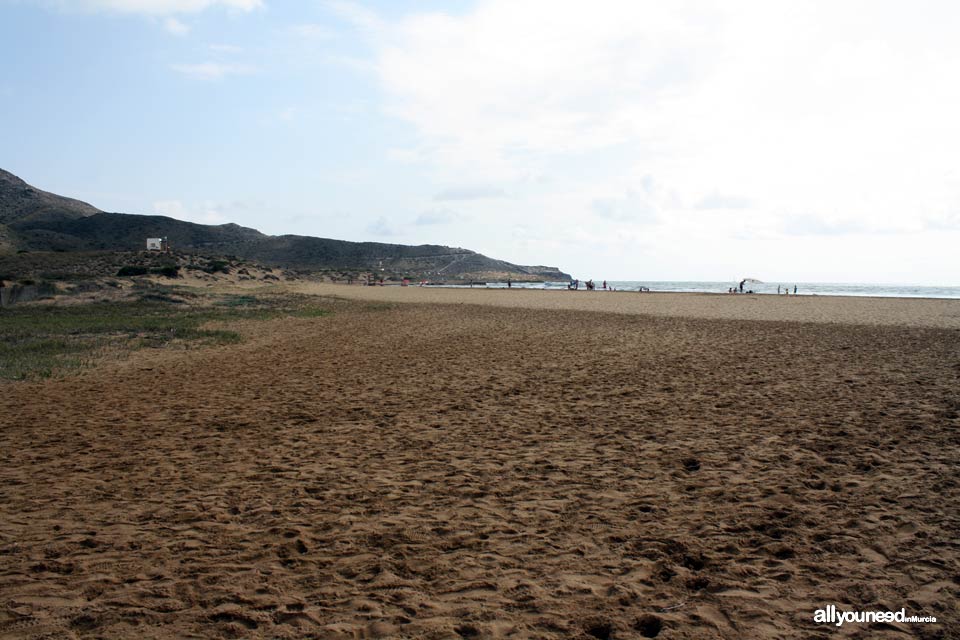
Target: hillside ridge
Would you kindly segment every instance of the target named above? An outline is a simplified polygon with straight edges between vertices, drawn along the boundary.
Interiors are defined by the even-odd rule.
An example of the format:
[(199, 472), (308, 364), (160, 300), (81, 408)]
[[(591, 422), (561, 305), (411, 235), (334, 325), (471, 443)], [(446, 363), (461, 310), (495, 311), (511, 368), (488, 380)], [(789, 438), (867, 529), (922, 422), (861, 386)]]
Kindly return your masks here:
[(143, 250), (146, 237), (166, 237), (176, 250), (214, 255), (232, 255), (272, 266), (305, 270), (345, 269), (373, 271), (418, 278), (463, 280), (486, 279), (569, 280), (570, 276), (553, 267), (518, 265), (486, 256), (467, 249), (438, 245), (406, 245), (371, 242), (356, 242), (291, 234), (270, 236), (255, 229), (234, 224), (206, 225), (179, 220), (165, 216), (104, 212), (90, 204), (37, 189), (16, 176), (0, 169), (0, 252), (35, 251), (75, 252)]

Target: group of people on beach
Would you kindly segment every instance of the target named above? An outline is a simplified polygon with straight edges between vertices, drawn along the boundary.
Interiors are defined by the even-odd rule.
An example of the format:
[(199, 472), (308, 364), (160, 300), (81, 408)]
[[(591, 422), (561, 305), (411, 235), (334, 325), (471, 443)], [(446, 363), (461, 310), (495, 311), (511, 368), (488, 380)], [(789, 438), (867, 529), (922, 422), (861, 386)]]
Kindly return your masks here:
[[(568, 283), (567, 290), (579, 290), (580, 284), (580, 279), (575, 279)], [(595, 290), (596, 286), (592, 279), (583, 282), (586, 290), (591, 291)], [(602, 290), (614, 291), (615, 290), (611, 285), (610, 287), (605, 279), (602, 283)]]
[[(754, 294), (753, 290), (744, 291), (744, 287), (748, 280), (746, 279), (740, 281), (739, 285), (730, 287), (727, 289), (729, 294), (743, 293)], [(782, 294), (787, 295), (791, 294), (788, 286), (778, 285), (777, 292), (778, 295)], [(796, 295), (798, 291), (797, 285), (793, 285), (793, 294)]]

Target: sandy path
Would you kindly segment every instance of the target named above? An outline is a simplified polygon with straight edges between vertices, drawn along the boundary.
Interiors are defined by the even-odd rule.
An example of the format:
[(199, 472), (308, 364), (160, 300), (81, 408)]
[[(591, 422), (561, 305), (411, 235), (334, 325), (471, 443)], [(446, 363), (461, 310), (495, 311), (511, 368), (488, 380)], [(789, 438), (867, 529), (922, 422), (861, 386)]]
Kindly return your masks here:
[[(187, 353), (152, 353), (65, 380), (7, 386), (0, 430), (0, 638), (363, 637), (715, 638), (958, 637), (960, 400), (960, 344), (953, 330), (711, 320), (448, 305), (347, 308), (330, 317), (251, 323), (248, 343)], [(944, 624), (834, 629), (812, 623), (813, 611), (826, 603), (939, 615)]]
[(933, 327), (960, 329), (960, 300), (944, 299), (865, 298), (851, 297), (748, 295), (582, 291), (475, 289), (454, 289), (389, 286), (373, 287), (309, 283), (289, 285), (299, 292), (337, 296), (355, 300), (447, 304), (474, 304), (503, 307), (554, 310), (575, 310), (690, 318), (779, 321)]

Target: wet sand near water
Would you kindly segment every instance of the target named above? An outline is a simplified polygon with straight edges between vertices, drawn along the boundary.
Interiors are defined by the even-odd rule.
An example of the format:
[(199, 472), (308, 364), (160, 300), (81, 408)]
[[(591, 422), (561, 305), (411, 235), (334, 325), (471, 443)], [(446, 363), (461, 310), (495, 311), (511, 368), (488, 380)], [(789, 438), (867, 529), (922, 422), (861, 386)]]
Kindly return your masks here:
[[(335, 303), (335, 315), (245, 324), (245, 343), (186, 352), (149, 350), (66, 379), (7, 385), (0, 428), (0, 637), (5, 638), (835, 638), (958, 638), (960, 495), (960, 335), (950, 327), (956, 307), (909, 300), (904, 313), (885, 301), (859, 301), (853, 324), (767, 321), (456, 304)], [(812, 622), (814, 611), (828, 603), (849, 609), (898, 609), (943, 620), (937, 625), (844, 625), (842, 630)], [(723, 296), (688, 296), (706, 302), (700, 315), (731, 309)], [(544, 292), (483, 292), (491, 300), (533, 298)], [(808, 299), (775, 300), (772, 315)], [(921, 327), (894, 326), (913, 313)], [(389, 297), (419, 292), (370, 288)], [(840, 313), (824, 306), (823, 319)]]

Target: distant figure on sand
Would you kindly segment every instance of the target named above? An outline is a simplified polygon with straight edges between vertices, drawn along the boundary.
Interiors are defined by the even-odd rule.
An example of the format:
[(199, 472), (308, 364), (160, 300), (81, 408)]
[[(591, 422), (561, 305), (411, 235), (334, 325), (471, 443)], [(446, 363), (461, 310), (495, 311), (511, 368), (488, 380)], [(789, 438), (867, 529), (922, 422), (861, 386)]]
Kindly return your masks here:
[(509, 278), (508, 277), (507, 286), (508, 288), (512, 288), (512, 280)]
[(794, 295), (798, 294), (797, 293), (797, 285), (795, 285), (793, 291)]
[(602, 284), (602, 288), (605, 290), (607, 290), (607, 282), (605, 279)]
[(739, 283), (739, 287), (740, 293), (743, 293), (744, 287), (744, 285), (746, 281), (746, 279), (744, 279)]
[(777, 292), (779, 296), (781, 293), (781, 285), (778, 285), (778, 288)]

